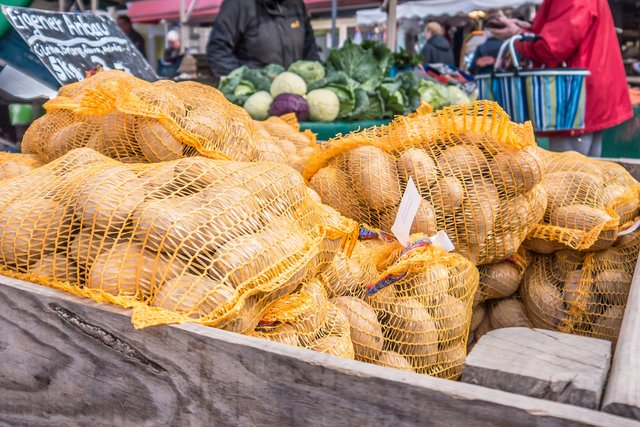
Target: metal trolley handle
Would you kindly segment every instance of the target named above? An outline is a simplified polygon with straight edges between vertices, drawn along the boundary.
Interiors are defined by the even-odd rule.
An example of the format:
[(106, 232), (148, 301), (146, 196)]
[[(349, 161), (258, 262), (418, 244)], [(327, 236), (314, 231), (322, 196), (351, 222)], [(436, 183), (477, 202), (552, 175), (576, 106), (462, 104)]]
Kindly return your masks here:
[(493, 72), (494, 74), (498, 72), (503, 61), (508, 48), (514, 66), (517, 73), (522, 69), (515, 47), (515, 42), (519, 41), (528, 42), (534, 42), (541, 38), (537, 34), (531, 33), (525, 33), (523, 34), (516, 35), (503, 42), (498, 53), (494, 67)]

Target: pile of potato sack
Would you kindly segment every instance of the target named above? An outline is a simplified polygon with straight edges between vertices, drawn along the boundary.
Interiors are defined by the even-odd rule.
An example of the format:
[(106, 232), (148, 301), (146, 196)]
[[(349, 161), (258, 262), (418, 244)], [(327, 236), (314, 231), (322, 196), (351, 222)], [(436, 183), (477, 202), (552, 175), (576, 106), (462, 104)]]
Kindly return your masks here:
[[(640, 232), (626, 232), (639, 215), (640, 186), (622, 167), (571, 153), (553, 154), (537, 148), (530, 124), (514, 124), (495, 103), (483, 102), (446, 108), (433, 114), (426, 106), (413, 115), (397, 117), (390, 125), (369, 129), (319, 144), (289, 116), (256, 122), (214, 89), (195, 83), (143, 82), (120, 72), (108, 71), (60, 89), (59, 96), (45, 105), (47, 113), (30, 127), (23, 143), (23, 153), (0, 157), (4, 193), (0, 197), (0, 267), (4, 273), (92, 298), (133, 308), (133, 326), (193, 322), (393, 368), (453, 379), (458, 378), (469, 346), (490, 329), (513, 326), (532, 326), (616, 340), (619, 330), (640, 245)], [(410, 180), (422, 197), (407, 246), (389, 233)], [(448, 253), (430, 237), (443, 230), (456, 248)]]

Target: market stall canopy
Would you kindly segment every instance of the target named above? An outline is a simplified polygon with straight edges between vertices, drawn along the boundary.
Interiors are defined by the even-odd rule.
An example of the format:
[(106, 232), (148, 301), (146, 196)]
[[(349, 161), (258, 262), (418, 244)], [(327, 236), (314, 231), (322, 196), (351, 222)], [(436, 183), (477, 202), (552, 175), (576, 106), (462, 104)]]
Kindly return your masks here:
[[(179, 21), (180, 17), (180, 0), (144, 0), (142, 1), (135, 1), (127, 3), (128, 11), (128, 15), (134, 23), (156, 23), (162, 20), (175, 21)], [(221, 5), (223, 0), (185, 0), (185, 6), (188, 11), (189, 21), (194, 23), (203, 22), (212, 22), (217, 14)], [(339, 10), (351, 9), (356, 9), (364, 7), (372, 7), (380, 4), (380, 1), (366, 0), (338, 0), (338, 6)], [(331, 8), (331, 0), (305, 0), (308, 10), (312, 13), (328, 12)]]
[[(505, 8), (514, 8), (529, 4), (534, 5), (542, 4), (542, 0), (420, 0), (403, 3), (397, 6), (397, 20), (416, 18), (423, 18), (431, 16), (453, 16), (461, 13), (465, 14), (474, 10), (483, 10)], [(387, 22), (387, 13), (378, 8), (370, 9), (356, 11), (357, 21), (359, 25), (370, 25)]]

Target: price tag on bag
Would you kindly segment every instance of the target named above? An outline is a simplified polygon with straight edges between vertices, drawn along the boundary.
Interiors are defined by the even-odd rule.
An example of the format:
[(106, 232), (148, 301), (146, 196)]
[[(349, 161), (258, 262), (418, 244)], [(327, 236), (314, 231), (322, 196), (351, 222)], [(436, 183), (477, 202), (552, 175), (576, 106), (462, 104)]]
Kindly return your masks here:
[(398, 212), (391, 230), (394, 235), (403, 246), (407, 246), (409, 243), (410, 231), (418, 211), (419, 206), (422, 201), (422, 197), (416, 187), (412, 177), (410, 177), (408, 182), (399, 207)]

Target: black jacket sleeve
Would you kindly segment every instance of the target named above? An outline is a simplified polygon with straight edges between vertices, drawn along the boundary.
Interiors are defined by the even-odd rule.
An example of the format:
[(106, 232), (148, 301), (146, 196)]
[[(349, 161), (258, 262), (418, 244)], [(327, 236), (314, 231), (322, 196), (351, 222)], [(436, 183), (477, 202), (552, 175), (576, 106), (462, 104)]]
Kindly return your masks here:
[(311, 25), (310, 18), (305, 6), (303, 4), (304, 22), (305, 28), (304, 51), (304, 59), (317, 61), (320, 59), (319, 55), (316, 41), (314, 33)]
[(241, 15), (242, 12), (240, 2), (233, 0), (225, 0), (221, 5), (218, 16), (213, 24), (206, 50), (207, 59), (212, 72), (216, 76), (224, 76), (228, 74), (233, 70), (241, 66), (242, 62), (236, 57), (234, 50), (244, 30), (244, 26)]

